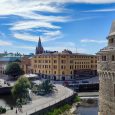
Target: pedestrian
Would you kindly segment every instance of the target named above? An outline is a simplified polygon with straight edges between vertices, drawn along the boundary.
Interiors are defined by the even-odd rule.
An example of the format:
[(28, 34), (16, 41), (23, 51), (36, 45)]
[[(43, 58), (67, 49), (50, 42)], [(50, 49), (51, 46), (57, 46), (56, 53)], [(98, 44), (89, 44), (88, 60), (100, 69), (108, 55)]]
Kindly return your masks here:
[(17, 113), (17, 107), (16, 109), (16, 115)]

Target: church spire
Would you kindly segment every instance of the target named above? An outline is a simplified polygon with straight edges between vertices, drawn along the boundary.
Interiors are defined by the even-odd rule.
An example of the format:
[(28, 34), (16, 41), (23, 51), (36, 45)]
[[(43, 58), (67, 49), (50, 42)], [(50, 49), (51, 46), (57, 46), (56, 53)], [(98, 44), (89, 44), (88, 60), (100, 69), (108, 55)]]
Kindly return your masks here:
[(36, 54), (42, 54), (44, 51), (44, 49), (43, 49), (40, 36), (39, 35), (38, 46), (36, 48), (36, 52), (35, 50)]
[(42, 47), (41, 40), (40, 36), (39, 35), (38, 46), (38, 47)]

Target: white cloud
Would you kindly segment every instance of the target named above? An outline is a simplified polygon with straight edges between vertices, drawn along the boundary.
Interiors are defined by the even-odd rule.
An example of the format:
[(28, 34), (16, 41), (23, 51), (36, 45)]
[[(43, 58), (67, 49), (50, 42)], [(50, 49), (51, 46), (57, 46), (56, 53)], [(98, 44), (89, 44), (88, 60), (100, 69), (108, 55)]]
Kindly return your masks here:
[(58, 2), (67, 3), (72, 3), (70, 2), (79, 3), (95, 3), (93, 4), (97, 3), (95, 4), (102, 3), (115, 3), (115, 0), (58, 0)]
[(100, 40), (88, 39), (83, 39), (81, 40), (80, 41), (80, 42), (85, 43), (99, 43), (99, 44), (103, 43), (107, 43), (107, 40)]
[[(61, 25), (56, 25), (55, 21), (56, 22), (63, 22), (63, 23), (71, 20), (71, 18), (67, 16), (62, 15), (61, 13), (64, 13), (66, 10), (63, 4), (70, 3), (114, 3), (115, 1), (115, 0), (0, 0), (0, 17), (8, 17), (12, 15), (21, 17), (20, 21), (19, 19), (15, 20), (15, 18), (13, 23), (8, 23), (9, 26), (10, 24), (10, 31), (14, 34), (12, 34), (15, 38), (28, 41), (38, 41), (38, 36), (35, 35), (34, 32), (30, 34), (31, 33), (25, 33), (25, 30), (41, 29), (42, 27), (43, 31), (41, 31), (42, 36), (42, 41), (46, 41), (53, 40), (61, 38), (63, 34), (62, 35), (61, 29)], [(92, 19), (92, 17), (88, 17), (84, 18), (75, 20), (78, 21), (88, 19)], [(52, 32), (50, 31), (45, 31), (48, 29), (52, 30)], [(50, 13), (50, 15), (49, 15), (46, 13)], [(22, 32), (23, 30), (23, 33), (20, 33), (20, 31)], [(91, 41), (89, 42), (93, 42), (95, 41)], [(112, 9), (110, 10), (115, 10), (113, 9)]]
[(16, 16), (20, 15), (18, 16), (23, 15), (24, 17), (24, 14), (33, 12), (37, 11), (46, 12), (51, 12), (56, 13), (64, 11), (64, 8), (61, 6), (60, 5), (64, 3), (115, 3), (115, 0), (43, 0), (45, 1), (41, 0), (0, 0), (0, 15), (4, 16), (9, 15), (18, 15)]
[(11, 42), (7, 42), (2, 40), (0, 40), (0, 46), (11, 46), (13, 44)]
[(115, 12), (115, 8), (109, 8), (107, 9), (101, 9), (91, 10), (81, 11), (84, 12)]
[(18, 13), (32, 12), (36, 11), (51, 12), (60, 12), (61, 10), (61, 8), (57, 8), (57, 6), (53, 6), (49, 3), (51, 2), (44, 2), (40, 0), (33, 0), (35, 1), (31, 0), (9, 0), (11, 1), (7, 0), (0, 0), (0, 15), (18, 15)]
[(46, 31), (44, 32), (44, 36), (47, 36), (52, 37), (61, 36), (62, 35), (61, 31), (57, 30), (58, 31)]
[(51, 23), (40, 21), (33, 20), (31, 21), (21, 21), (13, 24), (13, 28), (12, 26), (11, 30), (26, 30), (36, 28), (45, 28), (58, 29), (61, 27), (53, 25)]
[(52, 22), (66, 22), (70, 20), (71, 18), (67, 16), (59, 16), (47, 15), (49, 16), (45, 15), (38, 14), (31, 12), (28, 12), (24, 13), (18, 13), (18, 16), (20, 16), (26, 19), (32, 19), (37, 21), (37, 20), (41, 21)]
[[(41, 37), (42, 41), (43, 42), (44, 42), (57, 39), (61, 38), (63, 36), (61, 32), (58, 30), (56, 31), (45, 31)], [(28, 34), (30, 33), (13, 33), (13, 36), (18, 39), (27, 41), (31, 41), (38, 42), (39, 36)]]

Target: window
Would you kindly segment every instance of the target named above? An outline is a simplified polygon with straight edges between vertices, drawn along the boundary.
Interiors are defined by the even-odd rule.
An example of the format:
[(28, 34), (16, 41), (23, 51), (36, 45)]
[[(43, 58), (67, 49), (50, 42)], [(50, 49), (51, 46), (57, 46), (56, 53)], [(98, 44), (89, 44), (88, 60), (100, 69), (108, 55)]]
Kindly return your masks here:
[(102, 61), (106, 61), (106, 56), (102, 56)]
[(75, 68), (76, 70), (76, 66), (75, 64)]
[(57, 63), (57, 60), (54, 60), (54, 63)]
[(72, 70), (71, 73), (72, 75)]
[(63, 70), (62, 75), (64, 75), (65, 74)]
[(34, 60), (34, 63), (37, 63), (37, 60)]
[(54, 65), (54, 69), (57, 69), (57, 67), (58, 66)]
[(112, 37), (110, 40), (109, 38), (109, 43), (113, 43), (114, 41), (114, 39)]
[(65, 63), (65, 60), (61, 60), (61, 63)]
[(91, 63), (93, 63), (93, 60), (91, 60)]
[(65, 58), (67, 57), (63, 55), (60, 57)]
[(112, 61), (115, 61), (115, 56), (113, 54), (112, 57)]
[(73, 60), (70, 60), (70, 63), (73, 63)]

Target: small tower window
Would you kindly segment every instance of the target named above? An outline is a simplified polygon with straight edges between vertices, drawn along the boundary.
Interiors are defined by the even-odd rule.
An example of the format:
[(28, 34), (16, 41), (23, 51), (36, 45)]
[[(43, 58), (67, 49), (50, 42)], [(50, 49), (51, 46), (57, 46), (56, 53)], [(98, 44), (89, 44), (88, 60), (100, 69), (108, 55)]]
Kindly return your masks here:
[(102, 56), (102, 61), (106, 61), (106, 56)]
[(113, 43), (114, 41), (114, 39), (112, 37), (109, 41), (109, 43)]
[(115, 96), (115, 83), (114, 85), (114, 98)]
[(113, 54), (112, 57), (112, 61), (115, 61), (115, 56)]

